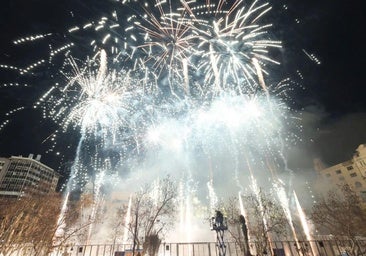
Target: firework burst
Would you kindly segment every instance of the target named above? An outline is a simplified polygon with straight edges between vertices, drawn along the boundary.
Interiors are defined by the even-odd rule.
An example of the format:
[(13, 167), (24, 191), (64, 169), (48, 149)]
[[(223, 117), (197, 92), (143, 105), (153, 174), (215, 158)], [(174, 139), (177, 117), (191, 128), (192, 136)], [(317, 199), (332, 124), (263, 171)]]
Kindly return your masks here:
[[(122, 1), (122, 5), (133, 12), (123, 21), (118, 18), (117, 11), (113, 11), (111, 17), (103, 17), (80, 26), (71, 27), (66, 34), (75, 41), (81, 37), (78, 33), (93, 36), (82, 39), (92, 57), (76, 58), (74, 53), (79, 47), (77, 42), (69, 42), (63, 46), (50, 47), (49, 62), (53, 64), (56, 58), (64, 53), (62, 70), (58, 70), (64, 79), (47, 90), (34, 106), (43, 109), (45, 116), (52, 117), (65, 133), (75, 128), (81, 133), (67, 191), (81, 191), (90, 183), (96, 200), (101, 200), (103, 188), (111, 179), (119, 176), (121, 170), (125, 173), (145, 173), (156, 177), (158, 171), (163, 170), (175, 176), (181, 175), (191, 185), (193, 178), (202, 179), (202, 170), (208, 170), (209, 181), (208, 185), (211, 207), (216, 206), (217, 197), (228, 187), (232, 188), (232, 179), (217, 181), (223, 173), (232, 174), (237, 186), (248, 185), (248, 172), (277, 179), (276, 171), (286, 169), (282, 155), (283, 118), (288, 114), (288, 109), (282, 100), (287, 96), (289, 83), (286, 79), (275, 86), (266, 86), (266, 79), (270, 72), (270, 64), (280, 64), (273, 56), (273, 51), (281, 47), (281, 42), (273, 39), (270, 32), (272, 25), (263, 19), (271, 9), (269, 3), (255, 0), (249, 5), (240, 0), (213, 2), (209, 0), (202, 4), (195, 0), (189, 1), (155, 0), (152, 5), (131, 1)], [(193, 193), (193, 186), (187, 184), (187, 191), (183, 191), (182, 195)], [(30, 72), (38, 66), (33, 64), (23, 70)], [(186, 199), (186, 209), (190, 209), (190, 200)], [(202, 196), (195, 201), (204, 200)]]
[(207, 3), (198, 7), (190, 7), (189, 3), (184, 6), (190, 16), (184, 21), (191, 23), (193, 33), (197, 41), (197, 49), (201, 56), (198, 62), (198, 68), (204, 73), (205, 79), (205, 83), (210, 85), (214, 84), (213, 90), (215, 94), (225, 91), (231, 90), (241, 94), (255, 94), (258, 86), (258, 70), (255, 66), (256, 61), (259, 63), (261, 72), (268, 74), (264, 67), (268, 63), (280, 64), (270, 57), (270, 48), (281, 48), (281, 42), (270, 39), (268, 31), (272, 26), (272, 24), (262, 24), (261, 19), (271, 8), (269, 3), (259, 4), (259, 1), (254, 1), (251, 6), (247, 7), (242, 0), (236, 0), (228, 9), (224, 9), (224, 1), (220, 1), (216, 4)]
[[(63, 87), (53, 87), (35, 104), (38, 105), (44, 103), (45, 107), (57, 122), (61, 123), (65, 132), (69, 126), (75, 128), (80, 126), (82, 134), (89, 133), (93, 133), (99, 130), (106, 130), (115, 132), (124, 127), (128, 126), (126, 117), (130, 110), (130, 100), (132, 96), (132, 90), (136, 83), (133, 79), (128, 71), (122, 70), (108, 70), (106, 53), (102, 50), (95, 58), (86, 62), (85, 66), (79, 67), (75, 60), (71, 57), (67, 58), (72, 71), (63, 73), (68, 83)], [(61, 95), (56, 98), (55, 89)], [(99, 61), (95, 61), (97, 57), (99, 57)]]

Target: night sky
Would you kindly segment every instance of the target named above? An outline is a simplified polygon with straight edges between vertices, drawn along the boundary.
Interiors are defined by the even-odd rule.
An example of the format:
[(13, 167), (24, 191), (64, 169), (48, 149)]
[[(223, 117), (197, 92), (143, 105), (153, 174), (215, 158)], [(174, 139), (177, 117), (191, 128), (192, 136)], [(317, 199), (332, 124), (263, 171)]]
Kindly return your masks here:
[[(328, 164), (334, 164), (348, 159), (359, 144), (366, 143), (366, 91), (364, 81), (364, 62), (365, 50), (363, 39), (365, 21), (361, 1), (322, 0), (284, 1), (275, 0), (270, 16), (275, 27), (273, 34), (283, 41), (283, 49), (281, 59), (283, 75), (297, 78), (295, 70), (300, 70), (305, 79), (299, 81), (306, 89), (297, 88), (293, 94), (293, 102), (289, 103), (294, 109), (302, 113), (300, 122), (304, 127), (303, 132), (298, 135), (303, 139), (293, 146), (292, 152), (289, 156), (290, 167), (296, 170), (311, 168), (313, 157), (319, 157)], [(116, 3), (110, 0), (90, 0), (86, 1), (76, 0), (3, 0), (0, 12), (0, 27), (1, 33), (0, 64), (12, 64), (20, 66), (24, 63), (29, 63), (47, 47), (43, 41), (15, 47), (11, 41), (20, 37), (35, 34), (52, 32), (62, 38), (65, 31), (74, 24), (81, 24), (104, 15), (109, 15)], [(41, 142), (59, 127), (49, 120), (42, 120), (40, 112), (28, 109), (15, 114), (8, 125), (0, 133), (0, 156), (41, 154), (43, 162), (56, 169), (60, 168), (60, 157), (44, 153), (51, 144)], [(5, 119), (4, 114), (10, 109), (23, 105), (30, 106), (49, 86), (44, 80), (51, 68), (40, 68), (34, 77), (28, 79), (31, 88), (0, 88), (0, 122)], [(60, 149), (68, 147), (63, 163), (71, 160), (79, 134), (69, 134), (59, 144)], [(7, 70), (0, 70), (0, 83), (9, 83), (13, 81), (21, 82), (22, 78)], [(306, 57), (302, 49), (314, 54), (321, 62), (320, 66)], [(289, 7), (286, 11), (282, 8), (284, 4)]]

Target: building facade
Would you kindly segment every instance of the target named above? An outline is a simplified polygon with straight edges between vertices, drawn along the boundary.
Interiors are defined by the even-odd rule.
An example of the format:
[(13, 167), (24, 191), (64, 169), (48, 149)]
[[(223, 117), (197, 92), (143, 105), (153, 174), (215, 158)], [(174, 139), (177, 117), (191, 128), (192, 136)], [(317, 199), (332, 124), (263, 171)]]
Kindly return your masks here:
[(12, 156), (9, 158), (0, 158), (0, 196), (19, 197), (28, 192), (37, 193), (42, 193), (46, 194), (55, 191), (60, 175), (51, 168), (40, 162), (41, 155), (37, 155), (34, 159), (32, 153), (28, 157), (16, 156)]
[(327, 185), (333, 186), (346, 184), (353, 188), (354, 192), (355, 190), (361, 198), (364, 204), (366, 201), (366, 144), (360, 144), (356, 150), (353, 156), (350, 160), (343, 162), (327, 168), (324, 168), (320, 162), (315, 162), (315, 168), (318, 174), (318, 177), (316, 187), (320, 190)]

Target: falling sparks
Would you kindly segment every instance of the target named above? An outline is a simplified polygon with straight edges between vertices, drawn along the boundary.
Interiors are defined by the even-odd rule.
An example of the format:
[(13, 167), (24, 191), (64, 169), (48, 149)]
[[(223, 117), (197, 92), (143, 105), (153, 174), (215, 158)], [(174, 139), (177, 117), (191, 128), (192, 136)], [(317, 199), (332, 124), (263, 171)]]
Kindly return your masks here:
[[(275, 85), (266, 83), (267, 78), (271, 76), (271, 67), (280, 65), (274, 54), (282, 48), (282, 42), (273, 37), (273, 24), (267, 22), (266, 15), (273, 9), (269, 3), (255, 0), (249, 5), (244, 0), (236, 0), (229, 4), (222, 0), (200, 4), (196, 1), (154, 1), (151, 5), (125, 0), (120, 5), (128, 5), (134, 10), (133, 14), (121, 15), (115, 10), (111, 16), (103, 16), (98, 19), (69, 27), (65, 32), (70, 39), (65, 44), (49, 45), (49, 54), (23, 68), (2, 64), (0, 68), (15, 71), (25, 76), (46, 65), (54, 66), (61, 59), (62, 64), (56, 74), (51, 72), (52, 83), (32, 106), (36, 109), (41, 109), (44, 118), (50, 118), (62, 127), (43, 140), (56, 142), (60, 134), (76, 130), (81, 134), (67, 187), (67, 198), (72, 191), (85, 192), (87, 185), (92, 183), (94, 199), (101, 201), (103, 187), (115, 188), (121, 171), (125, 176), (143, 172), (159, 177), (158, 172), (168, 172), (183, 181), (179, 191), (181, 197), (179, 202), (181, 225), (187, 230), (191, 230), (194, 207), (204, 201), (204, 195), (193, 196), (193, 180), (208, 177), (204, 182), (209, 205), (211, 213), (217, 205), (225, 186), (241, 191), (245, 184), (249, 187), (256, 175), (269, 176), (276, 181), (257, 185), (274, 186), (285, 205), (284, 209), (288, 218), (292, 222), (284, 186), (279, 184), (276, 176), (285, 168), (282, 149), (283, 121), (288, 122), (289, 109), (285, 103), (292, 84), (286, 78)], [(42, 34), (14, 40), (15, 45), (50, 38), (54, 34)], [(0, 131), (8, 124), (11, 116), (25, 107), (19, 107), (8, 112), (5, 120), (0, 123)], [(20, 83), (4, 83), (0, 88), (28, 86)], [(320, 63), (316, 57), (303, 50), (307, 57), (316, 63)], [(60, 154), (53, 143), (48, 151)], [(224, 173), (231, 177), (224, 181), (219, 177)], [(231, 176), (235, 176), (236, 186), (232, 186)], [(245, 205), (240, 205), (241, 211), (245, 212)], [(83, 54), (84, 48), (88, 48), (87, 55)]]
[[(105, 61), (105, 57), (102, 50), (101, 55), (100, 67), (98, 71), (88, 70), (87, 67), (81, 70), (79, 68), (73, 59), (70, 59), (70, 65), (72, 66), (73, 72), (71, 76), (66, 75), (68, 83), (61, 91), (67, 95), (71, 91), (79, 91), (80, 93), (77, 97), (76, 103), (64, 119), (64, 129), (70, 124), (75, 124), (81, 127), (83, 133), (88, 129), (92, 129), (98, 126), (102, 127), (107, 127), (114, 130), (126, 123), (124, 116), (126, 115), (129, 93), (128, 94), (129, 87), (132, 81), (127, 72), (122, 71), (118, 72), (114, 71), (108, 72)], [(126, 112), (121, 114), (122, 111)]]

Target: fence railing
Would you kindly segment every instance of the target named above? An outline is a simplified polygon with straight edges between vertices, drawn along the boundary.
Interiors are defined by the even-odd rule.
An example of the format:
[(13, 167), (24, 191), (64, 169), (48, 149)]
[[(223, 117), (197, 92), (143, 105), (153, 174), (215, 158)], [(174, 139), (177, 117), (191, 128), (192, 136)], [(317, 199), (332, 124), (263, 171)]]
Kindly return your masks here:
[[(251, 255), (258, 256), (352, 256), (351, 249), (354, 245), (348, 240), (341, 241), (337, 240), (316, 240), (312, 241), (272, 241), (271, 246), (264, 251), (259, 248), (263, 248), (260, 244), (255, 242), (249, 243), (251, 251)], [(55, 249), (49, 256), (132, 256), (132, 245), (128, 244), (101, 244), (97, 245), (82, 245), (64, 246)], [(215, 242), (198, 242), (194, 243), (161, 243), (157, 256), (219, 256), (218, 249)], [(244, 256), (244, 253), (236, 243), (230, 242), (226, 242), (226, 256)], [(25, 247), (13, 253), (9, 256), (14, 256), (33, 255), (31, 247)], [(361, 250), (357, 255), (366, 255), (366, 240), (359, 240), (356, 244)], [(135, 255), (141, 254), (141, 250), (135, 250)]]

